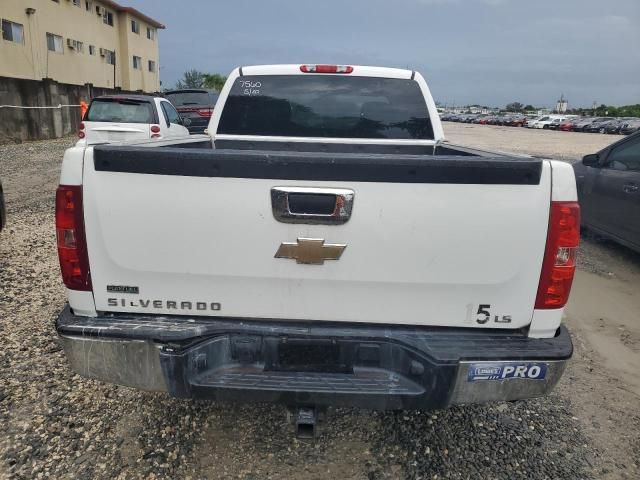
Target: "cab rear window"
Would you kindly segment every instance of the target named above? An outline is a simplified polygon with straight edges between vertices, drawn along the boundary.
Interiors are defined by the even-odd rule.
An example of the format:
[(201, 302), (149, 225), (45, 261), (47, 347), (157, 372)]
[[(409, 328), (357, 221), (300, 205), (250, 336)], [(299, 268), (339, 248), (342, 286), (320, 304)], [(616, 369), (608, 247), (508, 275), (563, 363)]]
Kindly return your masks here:
[(155, 123), (152, 105), (148, 102), (129, 99), (93, 99), (84, 119), (91, 122), (110, 122), (133, 123), (144, 123), (148, 124)]
[(243, 135), (338, 138), (404, 139), (433, 139), (433, 131), (424, 97), (417, 83), (413, 80), (330, 75), (262, 75), (238, 77), (232, 88), (221, 115), (217, 133)]

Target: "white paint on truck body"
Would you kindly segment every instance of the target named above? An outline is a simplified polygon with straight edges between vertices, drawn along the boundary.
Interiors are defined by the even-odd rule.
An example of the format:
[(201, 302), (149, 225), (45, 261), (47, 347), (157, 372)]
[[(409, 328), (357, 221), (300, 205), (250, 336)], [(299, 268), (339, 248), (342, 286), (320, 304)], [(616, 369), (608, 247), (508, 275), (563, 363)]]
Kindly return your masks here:
[[(95, 309), (100, 312), (118, 312), (260, 318), (509, 329), (531, 326), (534, 336), (551, 337), (560, 322), (563, 309), (536, 312), (534, 305), (545, 247), (551, 200), (576, 200), (575, 181), (564, 163), (543, 160), (539, 185), (441, 184), (312, 181), (154, 175), (95, 171), (92, 148), (70, 150), (66, 155), (60, 183), (84, 184), (84, 214)], [(270, 193), (272, 187), (315, 187), (352, 189), (356, 195), (351, 219), (341, 226), (279, 223), (273, 216)], [(295, 242), (297, 238), (322, 238), (327, 242), (347, 245), (340, 260), (317, 265), (304, 265), (274, 256), (281, 242)], [(320, 139), (324, 142), (433, 145), (445, 139), (435, 105), (422, 76), (414, 74), (424, 96), (433, 126), (434, 140)], [(212, 139), (223, 138), (215, 133), (230, 87), (240, 74), (236, 68), (223, 89), (209, 127)], [(355, 66), (353, 75), (411, 77), (412, 71)], [(302, 74), (298, 66), (243, 67), (244, 74)], [(76, 313), (91, 315), (86, 298), (69, 295), (70, 304)], [(108, 285), (139, 286), (138, 295), (107, 292)], [(319, 138), (259, 137), (263, 140), (318, 142)], [(478, 323), (478, 311), (489, 311), (488, 323)]]
[[(245, 317), (429, 325), (515, 328), (527, 325), (531, 319), (545, 243), (552, 172), (546, 162), (540, 185), (474, 185), (326, 182), (143, 175), (127, 173), (95, 172), (90, 149), (86, 155), (84, 180), (85, 192), (85, 218), (95, 302), (97, 310), (175, 314), (196, 314)], [(353, 216), (345, 225), (286, 224), (276, 221), (271, 211), (270, 188), (282, 186), (348, 188), (355, 192)], [(294, 260), (273, 258), (280, 244), (304, 237), (348, 245), (339, 261), (328, 261), (322, 266), (297, 264)], [(136, 298), (106, 292), (107, 284), (140, 286), (140, 299), (219, 303), (223, 307), (217, 312), (141, 307)], [(475, 315), (480, 304), (491, 304), (491, 315), (511, 316), (511, 323), (478, 324)], [(109, 298), (126, 299), (125, 304), (109, 305)], [(468, 305), (473, 305), (471, 318), (468, 313)]]

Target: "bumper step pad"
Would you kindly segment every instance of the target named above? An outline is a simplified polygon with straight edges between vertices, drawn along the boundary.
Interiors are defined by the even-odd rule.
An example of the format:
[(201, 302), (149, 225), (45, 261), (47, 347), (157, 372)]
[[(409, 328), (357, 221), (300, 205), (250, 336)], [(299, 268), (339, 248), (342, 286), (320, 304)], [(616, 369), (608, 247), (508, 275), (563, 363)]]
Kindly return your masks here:
[(407, 395), (420, 395), (425, 392), (424, 388), (402, 376), (375, 369), (356, 369), (353, 374), (265, 371), (258, 368), (249, 368), (241, 366), (216, 370), (196, 378), (191, 383), (193, 387), (202, 388), (212, 387), (230, 389), (274, 391), (333, 393), (358, 393), (364, 395), (388, 394)]

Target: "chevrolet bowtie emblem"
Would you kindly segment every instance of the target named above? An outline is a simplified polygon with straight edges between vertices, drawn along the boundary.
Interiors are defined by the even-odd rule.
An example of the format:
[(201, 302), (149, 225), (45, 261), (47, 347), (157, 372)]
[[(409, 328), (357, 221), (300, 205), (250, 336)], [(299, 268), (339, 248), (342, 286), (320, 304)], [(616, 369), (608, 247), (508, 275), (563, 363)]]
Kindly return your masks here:
[(284, 258), (295, 259), (298, 264), (323, 265), (325, 260), (339, 260), (347, 245), (342, 244), (325, 244), (323, 239), (298, 238), (296, 243), (286, 242), (282, 243), (275, 254), (275, 258)]

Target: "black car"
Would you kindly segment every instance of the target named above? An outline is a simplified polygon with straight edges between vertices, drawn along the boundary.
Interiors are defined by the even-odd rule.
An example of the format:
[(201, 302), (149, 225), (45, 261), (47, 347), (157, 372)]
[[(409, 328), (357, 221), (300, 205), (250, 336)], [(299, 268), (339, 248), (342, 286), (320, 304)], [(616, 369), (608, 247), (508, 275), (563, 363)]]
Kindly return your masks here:
[(0, 182), (0, 232), (5, 227), (6, 223), (6, 209), (5, 205), (3, 189), (1, 181)]
[(190, 118), (191, 124), (188, 128), (190, 133), (203, 133), (208, 126), (209, 121), (212, 115), (219, 93), (211, 90), (203, 89), (183, 89), (165, 92), (165, 97), (172, 103), (183, 118)]
[[(605, 123), (602, 128), (600, 133), (614, 134), (618, 134), (623, 124), (629, 120), (627, 119), (618, 118)], [(601, 131), (604, 129), (604, 132)]]
[(582, 225), (602, 235), (612, 239), (640, 253), (640, 131), (609, 146), (595, 154), (586, 155), (581, 162), (574, 164), (579, 200), (581, 207)]
[(640, 118), (626, 121), (622, 124), (619, 133), (626, 135), (629, 135), (634, 133), (640, 131)]
[(613, 117), (601, 117), (596, 119), (591, 123), (587, 125), (583, 128), (583, 131), (591, 133), (605, 133), (605, 125), (609, 123), (610, 121), (615, 120)]

